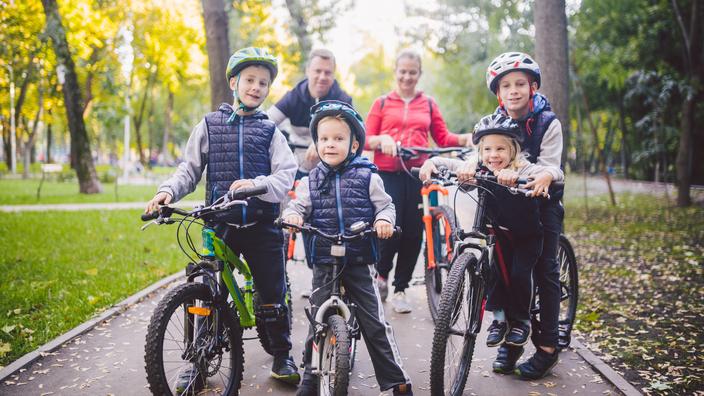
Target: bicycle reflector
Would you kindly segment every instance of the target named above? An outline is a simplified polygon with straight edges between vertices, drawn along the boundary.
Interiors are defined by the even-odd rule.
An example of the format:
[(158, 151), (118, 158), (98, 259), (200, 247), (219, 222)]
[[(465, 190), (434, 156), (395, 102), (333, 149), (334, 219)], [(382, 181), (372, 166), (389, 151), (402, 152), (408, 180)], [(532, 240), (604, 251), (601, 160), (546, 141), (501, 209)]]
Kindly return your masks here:
[(188, 312), (188, 313), (200, 316), (209, 316), (211, 312), (211, 308), (201, 307), (191, 306), (187, 308)]

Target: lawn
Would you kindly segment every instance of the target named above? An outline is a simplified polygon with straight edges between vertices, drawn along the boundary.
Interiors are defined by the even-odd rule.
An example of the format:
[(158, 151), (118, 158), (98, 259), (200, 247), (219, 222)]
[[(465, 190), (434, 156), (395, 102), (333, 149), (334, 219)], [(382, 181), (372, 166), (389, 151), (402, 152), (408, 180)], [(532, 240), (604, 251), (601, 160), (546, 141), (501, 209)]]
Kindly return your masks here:
[(604, 198), (590, 198), (588, 211), (579, 200), (567, 201), (566, 230), (575, 246), (579, 264), (580, 286), (580, 300), (577, 328), (592, 349), (619, 371), (633, 384), (650, 394), (691, 394), (704, 388), (704, 357), (701, 353), (704, 343), (704, 208), (697, 206), (684, 209), (672, 207), (663, 200), (641, 195), (618, 195), (619, 207), (611, 207)]
[(0, 216), (0, 248), (3, 253), (0, 262), (0, 273), (4, 274), (0, 293), (0, 366), (5, 365), (85, 321), (96, 313), (107, 308), (156, 281), (183, 268), (186, 262), (175, 241), (176, 226), (151, 227), (143, 232), (138, 231), (141, 224), (138, 210), (122, 211), (48, 212), (5, 213)]
[[(153, 197), (157, 189), (157, 185), (126, 185), (118, 184), (117, 190), (114, 183), (103, 183), (103, 192), (99, 194), (80, 194), (77, 181), (60, 182), (56, 181), (46, 181), (41, 188), (40, 200), (37, 200), (37, 189), (40, 183), (38, 179), (21, 180), (17, 179), (0, 179), (0, 205), (39, 204), (80, 203), (125, 202), (146, 202)], [(204, 189), (201, 183), (196, 191), (185, 198), (191, 200), (199, 200), (204, 199)]]

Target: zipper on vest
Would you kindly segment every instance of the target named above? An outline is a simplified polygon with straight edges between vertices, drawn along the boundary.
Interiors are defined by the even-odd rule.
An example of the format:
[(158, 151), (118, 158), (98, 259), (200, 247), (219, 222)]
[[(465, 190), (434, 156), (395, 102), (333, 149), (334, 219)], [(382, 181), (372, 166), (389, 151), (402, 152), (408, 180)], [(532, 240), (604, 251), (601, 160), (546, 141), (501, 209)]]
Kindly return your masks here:
[[(244, 118), (239, 116), (238, 131), (239, 138), (238, 141), (238, 148), (240, 177), (239, 178), (240, 180), (244, 178), (244, 172), (243, 149), (243, 141), (244, 143), (243, 130)], [(246, 212), (247, 205), (241, 205), (242, 211), (242, 224), (247, 224), (247, 217), (246, 219), (247, 211)]]
[(338, 213), (338, 217), (340, 233), (344, 233), (344, 225), (341, 199), (340, 188), (340, 177), (339, 173), (336, 173), (335, 178), (336, 204)]

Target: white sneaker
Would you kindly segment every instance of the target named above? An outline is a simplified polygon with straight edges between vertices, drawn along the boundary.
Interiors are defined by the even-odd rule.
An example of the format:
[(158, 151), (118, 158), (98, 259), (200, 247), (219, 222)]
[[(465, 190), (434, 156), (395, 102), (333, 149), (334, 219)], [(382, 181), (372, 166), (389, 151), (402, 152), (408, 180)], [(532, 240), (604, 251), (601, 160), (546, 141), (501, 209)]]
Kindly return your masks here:
[(413, 310), (407, 299), (407, 297), (404, 291), (399, 292), (395, 292), (391, 300), (393, 308), (396, 313), (409, 313)]
[(385, 302), (388, 296), (388, 282), (386, 279), (379, 275), (378, 277), (377, 275), (377, 282), (380, 295), (382, 302)]

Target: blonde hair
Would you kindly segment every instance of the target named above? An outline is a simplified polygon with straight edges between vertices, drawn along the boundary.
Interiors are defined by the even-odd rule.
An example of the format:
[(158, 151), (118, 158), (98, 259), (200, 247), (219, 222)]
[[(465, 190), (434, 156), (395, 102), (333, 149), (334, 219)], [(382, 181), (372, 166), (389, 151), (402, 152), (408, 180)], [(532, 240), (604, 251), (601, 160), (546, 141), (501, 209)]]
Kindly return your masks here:
[(396, 67), (397, 69), (399, 60), (403, 58), (406, 58), (417, 61), (419, 66), (419, 72), (422, 72), (422, 63), (420, 54), (416, 51), (412, 49), (408, 48), (409, 49), (404, 49), (398, 53), (398, 54), (395, 61), (395, 69)]
[(509, 146), (510, 151), (509, 155), (510, 159), (509, 165), (506, 167), (513, 170), (523, 167), (527, 164), (527, 160), (525, 154), (521, 152), (521, 147), (517, 140), (504, 134), (500, 134), (496, 133), (482, 136), (478, 144), (478, 160), (481, 161), (481, 154), (483, 149), (484, 141), (484, 137), (492, 135), (498, 135), (506, 140)]

